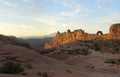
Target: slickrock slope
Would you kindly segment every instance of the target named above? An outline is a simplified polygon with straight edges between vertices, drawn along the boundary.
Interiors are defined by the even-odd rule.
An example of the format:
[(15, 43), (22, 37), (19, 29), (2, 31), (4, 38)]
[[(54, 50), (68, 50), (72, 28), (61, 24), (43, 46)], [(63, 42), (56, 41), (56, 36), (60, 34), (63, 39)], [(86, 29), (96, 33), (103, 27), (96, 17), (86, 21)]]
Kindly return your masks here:
[(1, 35), (0, 33), (0, 43), (5, 44), (11, 44), (25, 47), (30, 48), (31, 48), (29, 44), (25, 42), (19, 40), (15, 37), (13, 36), (9, 36)]
[(57, 32), (57, 34), (56, 35), (50, 43), (46, 43), (44, 46), (45, 49), (52, 48), (52, 47), (61, 45), (72, 42), (79, 40), (83, 41), (96, 40), (120, 40), (120, 24), (113, 24), (110, 28), (109, 33), (105, 34), (102, 34), (101, 31), (97, 31), (99, 32), (96, 34), (90, 34), (83, 31), (85, 30), (79, 29), (72, 32), (69, 30), (68, 31), (63, 33)]
[[(32, 68), (30, 69), (27, 68), (24, 71), (26, 75), (22, 75), (22, 74), (3, 74), (3, 73), (0, 73), (0, 77), (43, 77), (43, 76), (38, 75), (39, 71), (41, 74), (42, 72), (47, 72), (48, 75), (48, 77), (119, 77), (119, 75), (115, 73), (116, 74), (104, 73), (104, 72), (96, 72), (96, 71), (90, 71), (90, 70), (86, 70), (86, 69), (82, 68), (83, 66), (82, 65), (86, 65), (86, 63), (85, 62), (82, 62), (83, 64), (81, 64), (81, 61), (79, 61), (80, 63), (77, 64), (81, 64), (81, 66), (80, 67), (77, 67), (77, 66), (72, 66), (72, 65), (69, 65), (69, 62), (71, 62), (71, 63), (76, 63), (76, 62), (72, 62), (72, 61), (74, 61), (74, 60), (72, 60), (72, 58), (67, 60), (67, 61), (64, 62), (46, 56), (44, 56), (32, 50), (25, 47), (17, 46), (16, 45), (12, 45), (12, 44), (6, 44), (4, 43), (2, 44), (2, 43), (0, 44), (0, 67), (1, 67), (1, 65), (5, 62), (9, 60), (13, 60), (22, 64), (24, 67), (26, 64), (28, 64), (28, 63), (31, 64)], [(75, 58), (75, 61), (76, 61), (76, 58)], [(73, 58), (74, 59), (74, 58)], [(78, 58), (79, 59), (79, 58)], [(82, 67), (81, 66), (82, 66)]]

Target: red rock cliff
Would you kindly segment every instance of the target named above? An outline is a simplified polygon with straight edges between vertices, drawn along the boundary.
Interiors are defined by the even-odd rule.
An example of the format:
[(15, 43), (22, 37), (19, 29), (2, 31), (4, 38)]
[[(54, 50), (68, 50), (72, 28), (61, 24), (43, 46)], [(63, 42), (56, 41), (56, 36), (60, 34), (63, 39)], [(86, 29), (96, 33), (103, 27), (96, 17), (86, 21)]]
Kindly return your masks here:
[(93, 34), (89, 34), (85, 32), (83, 32), (85, 31), (81, 29), (75, 30), (72, 32), (69, 30), (67, 32), (61, 33), (59, 31), (50, 43), (46, 43), (44, 46), (45, 49), (51, 48), (55, 46), (57, 46), (68, 43), (78, 40), (84, 41), (87, 40), (87, 41), (90, 40), (109, 40), (113, 39), (116, 40), (120, 40), (120, 24), (113, 24), (110, 28), (109, 32), (110, 33), (101, 35)]

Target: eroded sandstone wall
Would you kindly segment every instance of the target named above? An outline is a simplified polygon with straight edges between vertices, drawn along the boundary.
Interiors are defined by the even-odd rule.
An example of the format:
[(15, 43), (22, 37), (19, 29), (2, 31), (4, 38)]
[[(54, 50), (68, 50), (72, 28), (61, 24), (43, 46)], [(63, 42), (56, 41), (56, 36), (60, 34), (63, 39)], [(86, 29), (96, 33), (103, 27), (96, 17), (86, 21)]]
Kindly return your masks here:
[(51, 48), (55, 46), (57, 46), (68, 43), (73, 42), (77, 40), (85, 41), (85, 40), (89, 41), (87, 40), (112, 40), (110, 39), (115, 40), (120, 40), (120, 24), (113, 24), (110, 28), (109, 33), (107, 34), (99, 35), (95, 34), (91, 34), (84, 32), (85, 31), (81, 29), (75, 30), (72, 32), (69, 30), (67, 32), (61, 33), (59, 31), (50, 43), (46, 43), (44, 46), (45, 49)]

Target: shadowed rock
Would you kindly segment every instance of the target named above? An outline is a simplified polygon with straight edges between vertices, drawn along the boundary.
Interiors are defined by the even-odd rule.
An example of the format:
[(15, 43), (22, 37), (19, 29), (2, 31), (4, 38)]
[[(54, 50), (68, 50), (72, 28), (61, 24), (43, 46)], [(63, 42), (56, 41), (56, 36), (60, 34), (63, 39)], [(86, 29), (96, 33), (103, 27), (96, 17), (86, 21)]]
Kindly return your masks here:
[(99, 31), (95, 34), (99, 35), (103, 35), (102, 31)]
[(30, 48), (31, 48), (29, 44), (25, 42), (18, 40), (16, 37), (12, 36), (8, 36), (0, 35), (0, 43), (5, 44), (11, 44), (25, 47)]

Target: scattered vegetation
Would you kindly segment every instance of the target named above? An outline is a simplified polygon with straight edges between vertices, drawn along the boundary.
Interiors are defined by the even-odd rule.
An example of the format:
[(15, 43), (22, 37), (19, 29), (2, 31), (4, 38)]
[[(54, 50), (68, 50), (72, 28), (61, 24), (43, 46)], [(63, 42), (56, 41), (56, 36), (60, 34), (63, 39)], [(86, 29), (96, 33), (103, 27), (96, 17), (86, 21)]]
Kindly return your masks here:
[(31, 64), (29, 63), (28, 62), (25, 66), (26, 68), (31, 69), (33, 68)]
[(25, 76), (28, 74), (25, 72), (20, 73)]
[(38, 72), (37, 75), (43, 77), (49, 77), (47, 72)]
[(89, 53), (87, 49), (81, 49), (80, 54), (81, 55), (88, 55), (88, 53)]
[(68, 69), (66, 69), (66, 72), (71, 73), (72, 73), (72, 71)]
[(90, 65), (86, 66), (87, 68), (94, 69), (96, 67), (93, 65)]
[(6, 62), (2, 65), (4, 66), (0, 68), (0, 72), (2, 73), (13, 74), (18, 74), (24, 71), (24, 69), (20, 63), (18, 63), (11, 61), (7, 61), (9, 62)]
[(120, 53), (120, 41), (118, 40), (114, 40), (102, 41), (98, 40), (94, 41), (95, 40), (91, 41), (93, 40), (89, 41), (81, 41), (78, 43), (80, 46), (80, 47), (76, 49), (72, 49), (72, 51), (69, 47), (68, 49), (67, 46), (61, 48), (60, 51), (63, 51), (60, 53), (65, 53), (73, 55), (87, 55), (88, 54), (88, 50), (93, 49), (96, 51), (99, 51), (105, 53), (109, 53), (116, 54)]
[(79, 54), (79, 50), (81, 49), (73, 49), (75, 50), (70, 50), (69, 49), (68, 54), (74, 55), (78, 55)]
[(101, 49), (98, 42), (94, 42), (93, 46), (94, 44), (94, 50), (96, 51), (100, 51)]
[(116, 47), (113, 47), (113, 49), (112, 53), (115, 54), (119, 53), (119, 49), (116, 45)]
[(40, 76), (44, 75), (40, 72), (37, 72), (38, 77), (39, 76)]
[(119, 65), (120, 63), (120, 58), (116, 59), (108, 59), (104, 61), (104, 63), (115, 64)]
[(104, 61), (104, 63), (115, 64), (116, 63), (116, 59), (108, 59)]
[(120, 53), (120, 41), (118, 40), (109, 40), (107, 41), (91, 41), (92, 44), (93, 42), (93, 47), (90, 48), (93, 49), (96, 51), (98, 51), (108, 53), (116, 54)]
[(42, 76), (43, 74), (43, 77), (49, 77), (47, 72), (43, 72)]
[(68, 54), (75, 55), (88, 55), (88, 50), (86, 49), (73, 49), (75, 50), (70, 50), (69, 49)]

